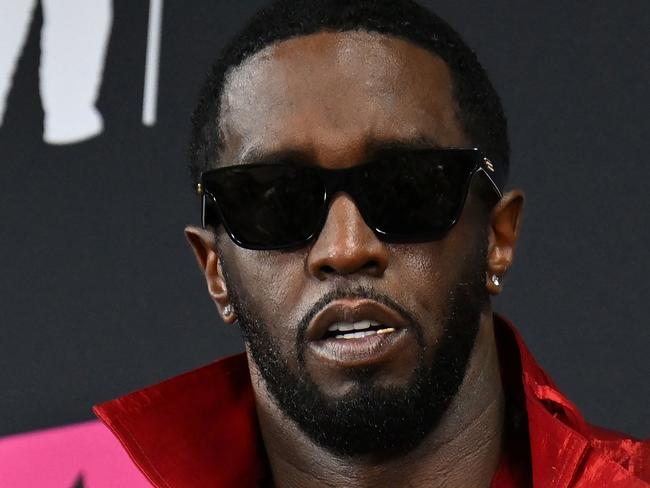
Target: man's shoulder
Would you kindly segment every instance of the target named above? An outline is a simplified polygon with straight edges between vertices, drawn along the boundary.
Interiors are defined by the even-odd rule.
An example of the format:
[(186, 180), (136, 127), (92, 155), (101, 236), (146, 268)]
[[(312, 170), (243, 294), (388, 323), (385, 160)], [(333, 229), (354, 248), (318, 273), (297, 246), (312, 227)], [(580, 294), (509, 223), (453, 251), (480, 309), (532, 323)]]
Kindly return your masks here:
[(595, 472), (601, 462), (603, 465), (612, 464), (625, 470), (644, 482), (641, 486), (650, 486), (650, 439), (641, 440), (621, 432), (587, 423), (589, 443), (595, 454), (588, 467)]
[(517, 382), (511, 381), (519, 389), (518, 396), (527, 417), (532, 469), (536, 486), (633, 487), (650, 488), (650, 439), (643, 441), (619, 432), (590, 424), (571, 400), (563, 393), (537, 362), (514, 325), (505, 319), (497, 316), (495, 322), (500, 351), (517, 375)]
[(115, 435), (134, 462), (155, 486), (256, 486), (266, 475), (260, 443), (253, 394), (247, 362), (244, 354), (238, 354), (214, 362), (94, 407), (93, 412)]
[[(532, 468), (537, 486), (562, 487), (601, 487), (650, 488), (650, 440), (639, 440), (625, 434), (591, 424), (584, 419), (579, 411), (564, 398), (555, 397), (551, 389), (542, 395), (527, 397), (527, 410), (530, 439)], [(555, 398), (549, 398), (548, 393)]]

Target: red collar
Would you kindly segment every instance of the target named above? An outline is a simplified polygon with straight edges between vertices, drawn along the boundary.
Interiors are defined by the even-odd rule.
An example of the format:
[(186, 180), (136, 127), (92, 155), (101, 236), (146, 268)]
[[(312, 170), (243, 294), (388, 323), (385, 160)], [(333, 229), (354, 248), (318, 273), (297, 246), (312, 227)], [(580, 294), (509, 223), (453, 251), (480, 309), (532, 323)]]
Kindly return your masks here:
[[(213, 363), (93, 408), (95, 414), (107, 425), (122, 444), (132, 459), (154, 486), (168, 488), (215, 486), (232, 487), (261, 486), (268, 480), (267, 462), (257, 424), (253, 393), (245, 355), (242, 353)], [(588, 425), (577, 409), (557, 388), (531, 355), (513, 325), (495, 315), (495, 328), (506, 395), (509, 401), (519, 405), (525, 423), (527, 417), (530, 451), (529, 458), (534, 486), (554, 488), (593, 487), (650, 488), (650, 441), (642, 442)], [(505, 475), (501, 468), (496, 477)], [(497, 479), (493, 486), (500, 486)]]

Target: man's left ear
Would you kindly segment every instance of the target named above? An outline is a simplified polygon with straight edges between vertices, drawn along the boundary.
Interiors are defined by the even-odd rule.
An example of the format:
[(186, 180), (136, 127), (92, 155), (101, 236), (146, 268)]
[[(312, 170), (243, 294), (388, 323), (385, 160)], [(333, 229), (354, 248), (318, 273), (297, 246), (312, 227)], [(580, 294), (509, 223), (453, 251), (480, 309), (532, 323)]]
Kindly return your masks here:
[(514, 252), (520, 229), (524, 199), (524, 194), (519, 190), (513, 190), (503, 195), (490, 214), (487, 260), (487, 267), (486, 286), (489, 293), (493, 295), (499, 294), (502, 289), (503, 280), (514, 259)]

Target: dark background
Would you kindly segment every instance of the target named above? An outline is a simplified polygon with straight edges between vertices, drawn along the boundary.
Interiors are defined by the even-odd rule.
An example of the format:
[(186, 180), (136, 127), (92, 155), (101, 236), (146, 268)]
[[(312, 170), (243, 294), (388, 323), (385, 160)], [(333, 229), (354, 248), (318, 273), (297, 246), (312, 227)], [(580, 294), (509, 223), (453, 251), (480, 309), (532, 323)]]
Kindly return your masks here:
[[(0, 139), (0, 436), (92, 418), (90, 406), (241, 349), (238, 331), (220, 323), (181, 231), (186, 223), (197, 223), (199, 209), (186, 172), (189, 116), (204, 73), (222, 44), (262, 2), (196, 0), (165, 3), (157, 126), (148, 129), (140, 123), (148, 7), (147, 2), (115, 0), (113, 29), (99, 105), (106, 121), (106, 132), (91, 141), (67, 146), (46, 146), (41, 139), (43, 114), (38, 93), (40, 12), (36, 16), (16, 74)], [(645, 0), (572, 2), (555, 0), (540, 2), (447, 0), (426, 2), (458, 29), (479, 55), (502, 96), (510, 122), (513, 153), (511, 185), (523, 188), (528, 193), (524, 227), (517, 259), (496, 306), (516, 323), (539, 361), (592, 421), (642, 437), (650, 436), (647, 414), (650, 401), (650, 329), (647, 317), (650, 262), (648, 219), (650, 178), (648, 120), (650, 73), (650, 3)]]

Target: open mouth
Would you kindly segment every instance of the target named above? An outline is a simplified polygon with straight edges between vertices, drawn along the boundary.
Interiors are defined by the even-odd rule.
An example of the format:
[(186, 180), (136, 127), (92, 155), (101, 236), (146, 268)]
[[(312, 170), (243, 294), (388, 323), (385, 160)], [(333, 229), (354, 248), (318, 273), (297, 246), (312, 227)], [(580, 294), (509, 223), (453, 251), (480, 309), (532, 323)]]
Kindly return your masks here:
[(377, 335), (389, 334), (396, 331), (395, 327), (371, 320), (363, 320), (355, 322), (337, 322), (329, 326), (322, 340), (335, 339), (357, 339)]
[(306, 333), (310, 354), (319, 361), (342, 368), (365, 366), (387, 361), (412, 345), (412, 335), (409, 331), (409, 323), (401, 314), (386, 305), (367, 299), (341, 299), (331, 303), (317, 314), (310, 323)]
[(331, 303), (317, 314), (312, 320), (307, 329), (306, 337), (307, 341), (324, 341), (330, 339), (340, 339), (344, 340), (359, 339), (370, 336), (391, 334), (406, 327), (408, 323), (399, 313), (384, 305), (371, 300), (343, 299)]

